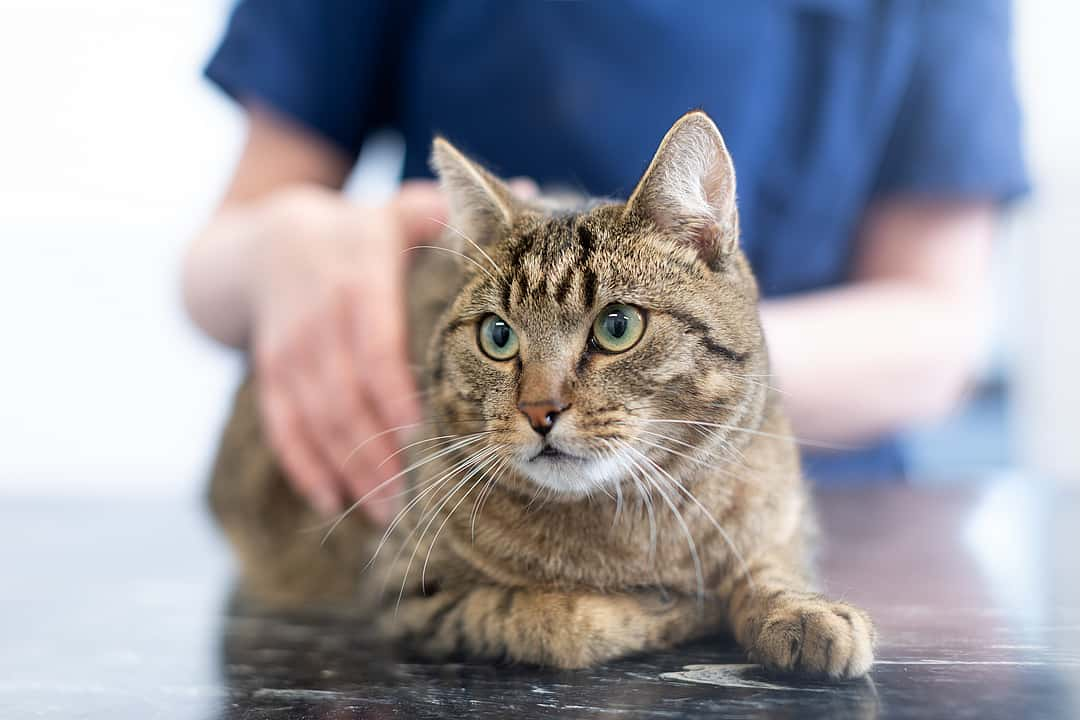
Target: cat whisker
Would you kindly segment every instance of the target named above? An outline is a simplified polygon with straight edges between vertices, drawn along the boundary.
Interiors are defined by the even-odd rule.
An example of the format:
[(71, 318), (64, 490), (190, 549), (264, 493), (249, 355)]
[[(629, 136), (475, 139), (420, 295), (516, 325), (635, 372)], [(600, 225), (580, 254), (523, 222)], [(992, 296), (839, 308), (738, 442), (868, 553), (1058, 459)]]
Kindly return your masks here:
[[(421, 587), (426, 586), (426, 569), (437, 541), (443, 529), (457, 510), (469, 497), (476, 488), (483, 485), (486, 479), (488, 469), (501, 460), (497, 452), (496, 452), (479, 465), (471, 476), (482, 471), (480, 477), (472, 483), (457, 503), (453, 506), (436, 531), (429, 546), (421, 571)], [(501, 445), (496, 448), (501, 451), (505, 446)]]
[(747, 381), (753, 384), (773, 391), (785, 396), (790, 394), (788, 392), (757, 378), (770, 378), (776, 376), (769, 374), (751, 374), (729, 373), (730, 377), (736, 377)]
[(418, 427), (429, 423), (421, 422), (416, 422), (389, 428), (371, 435), (351, 450), (341, 464), (339, 470), (344, 471), (350, 461), (355, 455), (359, 451), (371, 442), (388, 434), (395, 433), (399, 431)]
[(463, 253), (449, 248), (433, 245), (414, 245), (402, 251), (404, 253), (419, 249), (430, 249), (443, 251), (464, 259), (480, 270), (490, 279), (494, 282), (497, 282), (497, 278), (486, 268), (474, 259)]
[(835, 450), (854, 450), (859, 448), (855, 446), (823, 442), (808, 439), (789, 434), (784, 435), (719, 423), (692, 420), (672, 419), (643, 419), (642, 422), (651, 423), (662, 423), (683, 424), (709, 428), (721, 429), (731, 432), (739, 432), (747, 434), (775, 439), (792, 441), (804, 446)]
[(533, 511), (535, 502), (543, 496), (543, 501), (534, 509), (539, 509), (543, 507), (549, 499), (548, 489), (543, 486), (538, 485), (535, 491), (529, 501), (526, 505), (524, 511), (527, 514)]
[[(412, 496), (418, 491), (430, 486), (437, 478), (423, 482), (417, 486), (407, 485), (402, 491), (389, 495), (384, 496), (379, 498), (379, 502)], [(310, 532), (319, 530), (323, 530), (338, 520), (335, 518), (312, 527), (303, 529), (301, 532)], [(328, 537), (323, 537), (324, 543)]]
[(621, 487), (621, 483), (616, 482), (614, 485), (616, 496), (616, 504), (615, 511), (613, 515), (612, 524), (613, 529), (617, 524), (622, 510), (623, 498)]
[[(456, 439), (464, 437), (460, 435), (444, 435), (431, 438), (422, 439), (403, 446), (383, 459), (376, 467), (376, 470), (380, 468), (399, 454), (419, 445), (426, 444), (437, 443), (441, 445), (451, 443)], [(476, 437), (490, 434), (495, 431), (489, 430), (473, 433), (466, 435), (469, 437)]]
[(685, 459), (698, 466), (710, 469), (721, 470), (700, 459), (658, 443), (638, 437), (636, 441), (649, 447), (656, 448), (668, 453)]
[(337, 527), (357, 508), (370, 497), (397, 479), (426, 464), (468, 445), (484, 439), (485, 433), (479, 433), (474, 435), (467, 436), (463, 439), (424, 458), (413, 463), (377, 485), (343, 511), (330, 527), (320, 543), (324, 544)]
[(487, 497), (493, 490), (500, 477), (500, 474), (508, 461), (508, 458), (503, 457), (491, 472), (491, 476), (478, 495), (470, 519), (470, 529), (471, 539), (475, 544), (475, 534), (476, 522), (483, 504)]
[[(467, 474), (452, 487), (438, 502), (437, 506), (418, 521), (417, 528), (427, 519), (426, 524), (414, 543), (412, 552), (405, 569), (395, 608), (396, 613), (404, 596), (404, 591), (411, 573), (411, 567), (427, 533), (442, 510), (449, 502), (455, 493), (467, 484), (472, 477), (479, 471), (481, 462), (496, 454), (500, 448), (488, 445), (467, 467)], [(415, 527), (409, 536), (410, 538), (415, 532)], [(468, 490), (462, 500), (468, 497)], [(400, 554), (400, 550), (398, 556), (395, 556), (395, 562)], [(454, 506), (455, 511), (459, 504)], [(444, 526), (440, 525), (440, 530)]]
[[(706, 462), (689, 454), (668, 447), (660, 443), (647, 440), (639, 436), (637, 441), (649, 446), (657, 448), (669, 453), (686, 459), (698, 465), (724, 474), (737, 479), (738, 475), (727, 469)], [(734, 459), (723, 457), (715, 453), (678, 439), (667, 435), (646, 430), (640, 430), (641, 433), (663, 439), (705, 454), (706, 456), (724, 464), (734, 463)]]
[[(477, 518), (482, 512), (487, 502), (494, 490), (496, 483), (492, 482), (490, 488), (480, 501), (477, 511)], [(501, 474), (506, 469), (510, 462), (510, 458), (505, 458), (502, 464), (499, 466), (498, 471)]]
[(618, 503), (618, 499), (603, 485), (596, 485), (587, 492), (591, 493), (594, 489), (605, 495), (609, 499)]
[(658, 530), (655, 517), (655, 511), (651, 493), (648, 490), (635, 476), (632, 479), (634, 485), (645, 508), (649, 526), (649, 562), (655, 569), (658, 538)]
[[(384, 533), (371, 557), (365, 566), (365, 570), (373, 564), (393, 532), (415, 506), (447, 483), (451, 482), (453, 477), (460, 471), (467, 470), (477, 457), (485, 452), (487, 447), (475, 451), (464, 459), (457, 462), (440, 475), (428, 482), (424, 488), (412, 499), (401, 510)], [(415, 533), (419, 526), (419, 522), (403, 540), (395, 557), (395, 561), (400, 555), (407, 542)], [(422, 514), (421, 521), (426, 513)]]
[(713, 515), (695, 495), (661, 466), (648, 456), (627, 443), (626, 446), (628, 450), (636, 454), (651, 465), (669, 481), (672, 485), (683, 493), (702, 513), (717, 531), (724, 541), (746, 575), (751, 591), (755, 590), (753, 579), (746, 561), (730, 536)]
[(544, 488), (538, 485), (529, 500), (524, 509), (525, 514), (528, 514), (531, 508), (536, 501), (540, 496)]
[[(407, 503), (397, 515), (384, 533), (371, 557), (362, 570), (365, 571), (372, 567), (391, 536), (412, 510), (427, 498), (438, 492), (441, 488), (453, 481), (454, 476), (461, 472), (469, 469), (477, 457), (485, 452), (486, 447), (473, 453), (464, 459), (456, 463), (446, 471), (429, 482), (426, 487)], [(393, 559), (386, 567), (381, 594), (385, 595), (386, 587), (402, 553), (410, 540), (419, 528), (427, 514), (426, 510), (421, 513), (421, 517), (406, 536), (402, 539)], [(408, 573), (402, 578), (403, 588), (408, 579)]]
[(609, 440), (602, 440), (608, 450), (608, 455), (625, 469), (631, 481), (646, 512), (649, 525), (650, 538), (649, 549), (649, 563), (655, 565), (655, 559), (657, 543), (657, 526), (655, 520), (655, 513), (651, 495), (632, 471), (618, 451), (612, 447), (613, 443)]
[(719, 442), (722, 448), (732, 456), (731, 462), (736, 462), (742, 467), (747, 467), (746, 462), (746, 457), (742, 449), (735, 445), (730, 438), (720, 436), (718, 431), (713, 431), (709, 437), (714, 439)]
[(480, 245), (461, 230), (439, 219), (432, 217), (427, 218), (433, 221), (453, 232), (468, 242), (487, 259), (497, 274), (503, 274), (503, 271)]
[(397, 426), (372, 434), (351, 450), (342, 463), (339, 470), (343, 471), (347, 468), (348, 464), (358, 452), (370, 443), (380, 438), (392, 433), (396, 433), (403, 430), (413, 429), (427, 425), (433, 425), (441, 423), (449, 423), (458, 424), (468, 422), (477, 422), (487, 419), (481, 416), (475, 419), (467, 419), (455, 421), (436, 418)]
[[(697, 585), (697, 597), (699, 605), (704, 605), (704, 576), (702, 563), (692, 534), (682, 514), (672, 500), (664, 490), (662, 485), (658, 478), (654, 478), (631, 456), (629, 460), (640, 470), (645, 481), (652, 485), (671, 512), (682, 530), (694, 565)], [(627, 450), (633, 451), (634, 449), (630, 444), (624, 441), (616, 441)]]

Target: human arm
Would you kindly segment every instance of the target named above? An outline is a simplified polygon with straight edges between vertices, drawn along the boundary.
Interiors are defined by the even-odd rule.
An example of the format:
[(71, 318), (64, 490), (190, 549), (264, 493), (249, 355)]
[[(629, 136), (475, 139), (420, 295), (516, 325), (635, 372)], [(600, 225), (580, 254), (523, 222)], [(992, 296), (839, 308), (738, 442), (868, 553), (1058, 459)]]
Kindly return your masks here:
[[(338, 193), (351, 164), (343, 153), (314, 134), (258, 106), (250, 106), (247, 142), (223, 201), (189, 248), (184, 267), (184, 299), (192, 320), (214, 338), (250, 352), (260, 388), (260, 406), (270, 441), (297, 489), (325, 514), (339, 509), (345, 497), (360, 498), (395, 473), (393, 461), (375, 469), (396, 448), (391, 433), (370, 441), (349, 458), (355, 447), (381, 431), (415, 421), (416, 397), (405, 358), (402, 248), (440, 231), (436, 220), (445, 213), (443, 199), (432, 182), (407, 183), (392, 200), (381, 206), (354, 205)], [(392, 506), (375, 502), (369, 508), (383, 519)]]
[(813, 440), (841, 443), (859, 443), (917, 422), (941, 417), (955, 406), (977, 371), (984, 352), (989, 311), (987, 289), (995, 210), (990, 202), (938, 202), (912, 199), (882, 201), (868, 212), (858, 237), (850, 283), (845, 286), (762, 303), (762, 315), (775, 376), (768, 381), (780, 387), (797, 435)]

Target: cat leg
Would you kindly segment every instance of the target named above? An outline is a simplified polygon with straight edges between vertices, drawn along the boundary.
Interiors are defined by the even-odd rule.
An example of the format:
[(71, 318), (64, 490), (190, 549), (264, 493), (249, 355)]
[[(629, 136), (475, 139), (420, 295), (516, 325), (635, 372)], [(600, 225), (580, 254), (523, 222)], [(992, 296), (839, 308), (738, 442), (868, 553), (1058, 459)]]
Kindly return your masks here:
[(728, 598), (728, 622), (739, 644), (747, 650), (751, 660), (777, 672), (799, 672), (841, 679), (857, 678), (867, 674), (872, 664), (876, 632), (868, 615), (860, 609), (845, 602), (831, 600), (813, 591), (801, 573), (789, 570), (784, 563), (765, 558), (749, 562), (750, 572), (733, 577), (722, 590), (722, 595)]
[(693, 598), (662, 597), (659, 593), (607, 594), (583, 592), (564, 592), (490, 586), (481, 586), (463, 590), (444, 590), (427, 597), (415, 597), (404, 600), (396, 613), (390, 609), (387, 619), (396, 636), (405, 640), (432, 659), (463, 655), (566, 668), (582, 668), (636, 652), (667, 648), (722, 626), (723, 617), (713, 600), (700, 604)]

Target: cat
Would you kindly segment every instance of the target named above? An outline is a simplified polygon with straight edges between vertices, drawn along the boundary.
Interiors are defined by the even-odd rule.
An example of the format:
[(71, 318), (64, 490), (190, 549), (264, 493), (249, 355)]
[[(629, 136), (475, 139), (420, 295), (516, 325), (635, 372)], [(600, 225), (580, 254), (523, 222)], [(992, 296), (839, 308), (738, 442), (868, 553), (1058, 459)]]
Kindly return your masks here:
[(409, 300), (411, 342), (429, 420), (420, 439), (410, 444), (409, 503), (386, 533), (358, 511), (344, 515), (329, 532), (317, 531), (321, 519), (292, 491), (261, 432), (252, 377), (242, 384), (220, 445), (211, 485), (211, 505), (238, 555), (244, 592), (272, 606), (351, 612), (369, 620), (374, 629), (432, 659), (462, 656), (577, 669), (727, 630), (766, 669), (843, 679), (864, 676), (872, 666), (875, 631), (869, 616), (858, 607), (817, 594), (810, 567), (814, 519), (795, 444), (775, 389), (767, 384), (769, 365), (757, 308), (758, 289), (740, 244), (733, 164), (720, 133), (708, 115), (696, 110), (671, 127), (628, 202), (593, 200), (575, 207), (514, 196), (507, 185), (438, 137), (431, 158), (451, 208), (445, 252), (430, 252), (411, 269)]

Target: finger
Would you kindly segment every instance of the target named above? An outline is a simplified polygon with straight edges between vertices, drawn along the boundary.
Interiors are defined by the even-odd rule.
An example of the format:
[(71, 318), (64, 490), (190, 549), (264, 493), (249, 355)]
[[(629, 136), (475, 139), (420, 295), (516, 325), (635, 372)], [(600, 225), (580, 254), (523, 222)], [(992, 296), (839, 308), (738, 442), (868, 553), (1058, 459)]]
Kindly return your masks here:
[(381, 431), (373, 408), (369, 405), (357, 420), (355, 426), (362, 441), (356, 445), (348, 462), (346, 477), (347, 486), (351, 496), (358, 501), (363, 501), (364, 508), (375, 521), (386, 524), (396, 513), (400, 503), (399, 494), (405, 482), (398, 475), (400, 468), (400, 460), (393, 456), (397, 448), (395, 434)]
[(412, 373), (410, 369), (405, 331), (405, 314), (404, 303), (399, 301), (386, 311), (381, 322), (376, 325), (365, 324), (359, 312), (354, 313), (353, 321), (355, 344), (359, 364), (356, 371), (368, 382), (364, 382), (379, 417), (387, 427), (403, 427), (417, 423), (421, 416), (420, 403)]
[(406, 247), (431, 241), (437, 238), (444, 231), (449, 211), (447, 199), (434, 181), (406, 181), (401, 187), (391, 205), (392, 213), (402, 232)]
[(378, 380), (367, 385), (373, 407), (386, 427), (399, 428), (398, 434), (404, 436), (421, 421), (422, 412), (418, 395), (411, 371), (406, 362), (405, 352), (401, 350), (392, 357), (381, 358), (373, 362), (373, 378)]
[(375, 413), (363, 388), (361, 371), (355, 363), (351, 341), (349, 306), (338, 307), (333, 323), (328, 323), (325, 329), (327, 345), (334, 348), (322, 354), (324, 362), (321, 372), (322, 381), (329, 383), (323, 394), (333, 398), (333, 412), (339, 420), (328, 432), (334, 444), (333, 451), (340, 460), (340, 468), (349, 494), (357, 501), (363, 500), (363, 505), (368, 514), (378, 521), (383, 521), (394, 508), (383, 501), (387, 495), (396, 495), (401, 483), (393, 477), (397, 466), (392, 463), (382, 463), (397, 449), (393, 433), (382, 433)]
[(321, 363), (294, 374), (289, 385), (289, 390), (315, 450), (339, 493), (347, 486), (346, 462), (355, 443), (352, 428), (354, 416), (358, 413), (352, 400), (354, 395), (352, 384), (339, 384), (333, 374), (329, 373), (325, 363)]
[[(349, 340), (353, 349), (352, 365), (349, 370), (359, 383), (362, 411), (356, 420), (362, 443), (353, 449), (353, 457), (349, 462), (367, 470), (374, 469), (375, 483), (364, 477), (359, 483), (352, 474), (353, 492), (369, 492), (380, 483), (387, 483), (377, 495), (384, 499), (394, 494), (404, 482), (391, 479), (400, 469), (400, 461), (394, 454), (399, 446), (399, 434), (415, 426), (420, 416), (419, 405), (408, 366), (403, 327), (404, 317), (403, 303), (395, 295), (386, 301), (382, 310), (378, 311), (362, 298), (350, 306)], [(376, 503), (371, 506), (375, 513), (391, 513), (396, 507), (395, 503)]]
[[(359, 409), (345, 421), (318, 408), (318, 404), (309, 400), (300, 411), (307, 426), (315, 428), (314, 451), (323, 465), (330, 467), (331, 483), (337, 496), (344, 494), (361, 505), (362, 512), (381, 524), (394, 514), (396, 508), (388, 499), (395, 498), (400, 490), (401, 480), (395, 476), (399, 466), (392, 458), (390, 462), (382, 462), (392, 455), (396, 447), (391, 436), (381, 434), (369, 408)], [(313, 392), (310, 388), (303, 391), (309, 397), (326, 394)]]
[(270, 444), (281, 462), (292, 487), (323, 516), (332, 516), (342, 509), (341, 498), (330, 473), (313, 447), (299, 416), (278, 384), (265, 377), (266, 382), (260, 383), (260, 405)]

